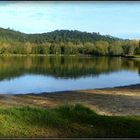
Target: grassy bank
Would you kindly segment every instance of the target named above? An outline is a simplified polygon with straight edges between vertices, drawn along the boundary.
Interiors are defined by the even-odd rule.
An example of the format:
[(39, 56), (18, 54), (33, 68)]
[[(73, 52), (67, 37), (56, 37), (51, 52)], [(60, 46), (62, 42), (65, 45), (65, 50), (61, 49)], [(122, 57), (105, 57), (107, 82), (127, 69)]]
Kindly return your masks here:
[(140, 55), (134, 55), (134, 58), (140, 58)]
[(106, 116), (98, 115), (93, 111), (88, 108), (85, 107), (78, 104), (79, 105), (65, 105), (55, 108), (51, 109), (41, 108), (26, 107), (22, 107), (16, 108), (18, 107), (6, 108), (0, 108), (0, 137), (140, 137), (140, 117), (128, 117), (130, 116), (120, 117)]
[(125, 55), (122, 57), (131, 58), (140, 58), (140, 55)]

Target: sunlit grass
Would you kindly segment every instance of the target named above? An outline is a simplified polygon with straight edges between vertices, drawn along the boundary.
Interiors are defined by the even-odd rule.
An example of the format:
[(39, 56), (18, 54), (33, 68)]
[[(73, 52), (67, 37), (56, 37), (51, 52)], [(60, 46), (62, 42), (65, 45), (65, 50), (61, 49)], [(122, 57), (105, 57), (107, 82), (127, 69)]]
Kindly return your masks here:
[(0, 108), (0, 137), (140, 137), (140, 117), (132, 116), (122, 117), (105, 116), (97, 115), (94, 111), (90, 110), (90, 109), (78, 104), (79, 105), (64, 105), (60, 107), (52, 109), (41, 108), (25, 107)]

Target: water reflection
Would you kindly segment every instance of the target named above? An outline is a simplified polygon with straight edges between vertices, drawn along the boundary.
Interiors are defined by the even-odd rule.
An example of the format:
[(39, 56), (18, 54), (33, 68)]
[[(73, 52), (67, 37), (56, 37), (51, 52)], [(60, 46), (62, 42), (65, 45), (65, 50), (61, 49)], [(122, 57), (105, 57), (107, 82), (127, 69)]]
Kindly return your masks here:
[[(78, 57), (72, 56), (70, 57), (66, 56), (61, 57), (57, 56), (43, 57), (42, 56), (38, 57), (33, 56), (19, 57), (12, 57), (0, 57), (0, 92), (10, 92), (12, 91), (21, 92), (21, 89), (25, 89), (24, 92), (35, 92), (52, 91), (61, 90), (82, 89), (97, 88), (109, 86), (120, 85), (124, 85), (136, 83), (139, 81), (140, 65), (140, 61), (130, 60), (124, 58), (116, 57)], [(12, 88), (8, 89), (8, 87), (10, 84)], [(67, 87), (63, 85), (67, 82)], [(29, 87), (30, 84), (30, 89)]]
[(129, 60), (121, 58), (98, 57), (90, 58), (92, 57), (76, 57), (72, 56), (74, 57), (0, 57), (0, 80), (7, 79), (8, 79), (21, 76), (21, 75), (29, 73), (32, 74), (50, 75), (56, 78), (78, 78), (82, 76), (98, 76), (101, 74), (105, 73), (107, 74), (114, 71), (125, 70), (135, 71), (140, 72), (140, 62), (139, 62), (133, 60)]

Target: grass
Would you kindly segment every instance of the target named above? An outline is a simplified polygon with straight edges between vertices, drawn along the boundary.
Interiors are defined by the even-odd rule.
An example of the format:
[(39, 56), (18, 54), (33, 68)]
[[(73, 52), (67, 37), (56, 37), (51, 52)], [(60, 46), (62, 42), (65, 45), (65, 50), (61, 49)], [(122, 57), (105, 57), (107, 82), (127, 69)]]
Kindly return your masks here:
[(138, 54), (136, 55), (124, 55), (124, 57), (129, 58), (140, 58), (140, 55)]
[(77, 104), (78, 105), (64, 105), (56, 108), (50, 109), (45, 108), (25, 107), (0, 108), (0, 137), (36, 137), (34, 138), (41, 137), (140, 137), (140, 117), (138, 116), (128, 116), (124, 117), (118, 116), (104, 116), (96, 114), (95, 112), (81, 105)]
[(134, 55), (135, 60), (136, 59), (139, 59), (140, 57), (140, 55)]

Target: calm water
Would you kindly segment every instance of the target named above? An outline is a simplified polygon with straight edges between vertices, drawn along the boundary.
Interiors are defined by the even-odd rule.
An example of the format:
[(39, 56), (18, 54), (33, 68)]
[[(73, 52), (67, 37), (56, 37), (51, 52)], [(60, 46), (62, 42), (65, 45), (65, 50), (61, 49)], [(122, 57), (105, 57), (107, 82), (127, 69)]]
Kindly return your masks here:
[(70, 90), (85, 89), (89, 89), (109, 87), (120, 86), (139, 83), (140, 81), (140, 61), (130, 60), (123, 58), (96, 57), (93, 58), (89, 57), (78, 57), (72, 56), (70, 57), (0, 57), (0, 93), (8, 93), (13, 94), (22, 93), (37, 93), (42, 92), (63, 91)]

